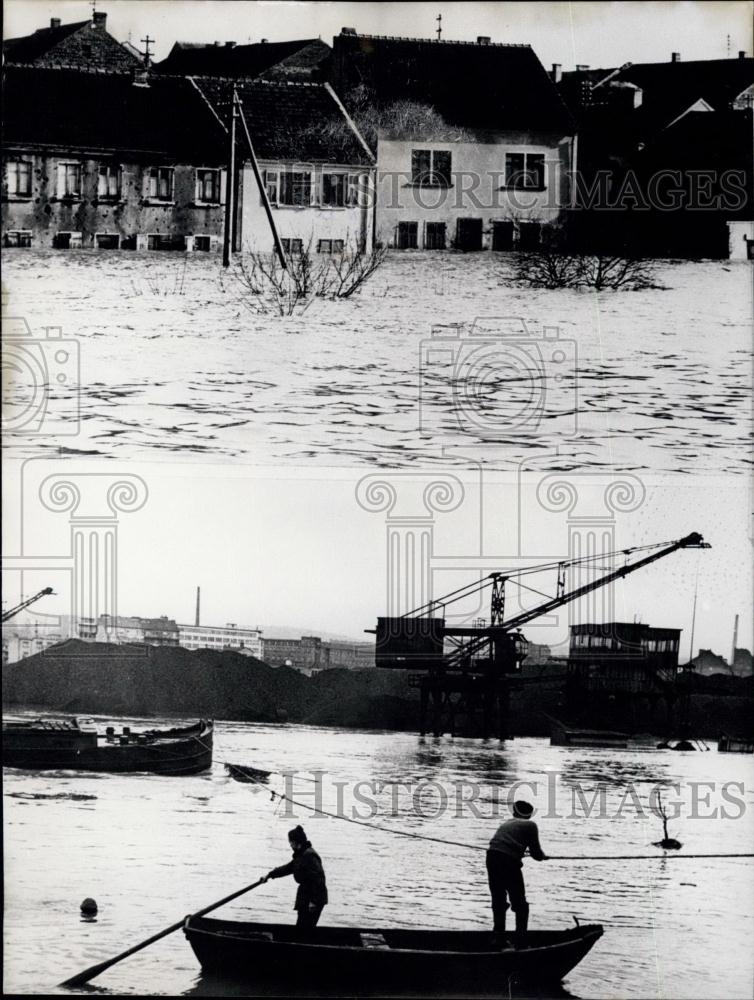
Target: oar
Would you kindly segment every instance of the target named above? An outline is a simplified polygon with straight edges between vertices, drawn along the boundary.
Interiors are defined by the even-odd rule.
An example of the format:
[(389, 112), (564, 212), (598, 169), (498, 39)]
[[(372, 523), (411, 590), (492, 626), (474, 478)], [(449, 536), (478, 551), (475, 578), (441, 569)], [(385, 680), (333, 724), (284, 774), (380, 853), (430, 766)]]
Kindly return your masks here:
[(63, 987), (77, 987), (82, 985), (127, 957), (145, 948), (151, 944), (165, 937), (184, 926), (186, 920), (202, 916), (268, 881), (264, 878), (241, 889), (173, 924), (167, 928), (110, 959), (90, 967), (60, 984)]

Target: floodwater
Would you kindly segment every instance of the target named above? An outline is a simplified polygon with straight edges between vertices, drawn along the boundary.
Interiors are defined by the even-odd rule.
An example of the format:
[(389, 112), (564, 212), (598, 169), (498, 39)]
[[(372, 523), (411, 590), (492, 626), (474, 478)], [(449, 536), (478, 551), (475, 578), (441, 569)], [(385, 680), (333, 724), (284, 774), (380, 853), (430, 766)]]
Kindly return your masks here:
[[(382, 791), (360, 790), (379, 810), (370, 823), (483, 847), (505, 811), (503, 798), (516, 780), (537, 783), (516, 793), (537, 803), (542, 846), (550, 855), (653, 854), (658, 860), (525, 862), (532, 927), (566, 927), (574, 920), (603, 923), (606, 934), (564, 983), (568, 995), (585, 998), (750, 998), (754, 976), (754, 870), (748, 860), (681, 860), (685, 854), (751, 852), (754, 827), (751, 757), (716, 753), (631, 752), (550, 747), (546, 740), (516, 739), (505, 743), (308, 727), (218, 723), (212, 773), (186, 778), (8, 771), (4, 772), (5, 900), (5, 993), (40, 994), (55, 990), (57, 982), (117, 953), (248, 883), (289, 858), (286, 830), (302, 822), (326, 866), (330, 897), (323, 924), (485, 928), (490, 920), (483, 852), (403, 837), (335, 819), (317, 818), (298, 806), (293, 815), (265, 789), (237, 783), (225, 774), (223, 761), (281, 772), (295, 769), (294, 798), (310, 804), (319, 786), (322, 807), (336, 810), (340, 786), (342, 811), (368, 811), (355, 797), (354, 782), (381, 780)], [(92, 985), (111, 995), (226, 995), (234, 989), (205, 980), (180, 930), (102, 974)], [(282, 880), (268, 883), (217, 912), (228, 917), (293, 921), (294, 883)], [(663, 836), (659, 819), (646, 812), (648, 796), (658, 782), (670, 812), (680, 802), (682, 815), (670, 822), (669, 834), (683, 842), (679, 857), (667, 857), (651, 843)], [(580, 790), (590, 799), (601, 782), (605, 805), (587, 818), (578, 803)], [(96, 922), (82, 922), (78, 904), (89, 895), (100, 904)], [(284, 779), (275, 773), (268, 789), (285, 791)], [(325, 772), (318, 786), (311, 781), (313, 768)], [(696, 796), (698, 817), (689, 816)]]
[[(4, 390), (20, 431), (7, 438), (17, 457), (66, 454), (149, 460), (172, 456), (263, 464), (371, 465), (390, 468), (476, 456), (508, 469), (558, 448), (557, 468), (741, 474), (750, 463), (749, 402), (751, 387), (751, 266), (744, 262), (657, 262), (656, 288), (634, 292), (541, 291), (514, 287), (508, 255), (393, 253), (365, 287), (346, 301), (315, 300), (302, 316), (261, 315), (249, 308), (242, 284), (204, 254), (6, 251), (4, 285), (6, 313), (27, 319), (34, 342), (5, 355), (10, 375)], [(28, 372), (41, 360), (54, 386), (43, 420)], [(43, 328), (55, 325), (69, 341), (61, 363)]]

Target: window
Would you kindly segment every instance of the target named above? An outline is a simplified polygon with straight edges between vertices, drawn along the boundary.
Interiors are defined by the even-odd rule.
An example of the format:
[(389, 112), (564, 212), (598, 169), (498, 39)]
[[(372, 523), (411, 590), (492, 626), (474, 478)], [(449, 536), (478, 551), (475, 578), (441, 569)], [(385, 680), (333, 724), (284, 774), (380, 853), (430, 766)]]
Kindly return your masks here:
[(281, 241), (284, 252), (290, 255), (300, 255), (303, 250), (303, 243), (301, 239), (282, 238)]
[(8, 196), (18, 198), (31, 196), (32, 166), (31, 161), (21, 160), (10, 160), (7, 166), (7, 174)]
[(348, 178), (348, 174), (326, 173), (322, 175), (322, 184), (321, 205), (329, 207), (343, 207), (347, 204), (349, 189)]
[(507, 153), (505, 159), (505, 182), (507, 187), (522, 189), (545, 190), (545, 159), (544, 154)]
[(70, 162), (58, 164), (58, 195), (62, 198), (76, 198), (81, 196), (82, 167), (81, 163)]
[(220, 203), (220, 169), (197, 169), (196, 174), (196, 178), (195, 201), (205, 203)]
[(420, 150), (412, 150), (412, 159), (411, 168), (413, 184), (424, 186), (451, 186), (451, 152), (446, 150)]
[(446, 248), (446, 224), (442, 222), (427, 222), (426, 224), (424, 245), (426, 250), (440, 250)]
[(268, 200), (272, 205), (277, 204), (278, 198), (278, 194), (279, 174), (277, 170), (264, 170), (264, 182)]
[(4, 247), (31, 247), (32, 243), (32, 232), (29, 230), (23, 230), (19, 231), (9, 231), (4, 234)]
[(81, 248), (82, 244), (82, 234), (79, 232), (59, 232), (54, 239), (54, 244), (56, 248), (63, 249), (68, 249)]
[(183, 236), (174, 236), (170, 234), (148, 234), (147, 241), (147, 250), (185, 250), (185, 245)]
[(154, 167), (149, 169), (147, 176), (147, 197), (159, 201), (173, 201), (174, 176), (174, 172), (173, 168), (163, 167)]
[(95, 244), (97, 249), (119, 249), (119, 235), (110, 233), (101, 233), (95, 235)]
[(396, 245), (398, 249), (417, 249), (418, 243), (418, 222), (399, 222), (397, 229), (397, 234)]
[(312, 185), (310, 172), (296, 171), (280, 173), (279, 196), (279, 204), (289, 206), (307, 206), (311, 205)]
[(99, 200), (116, 200), (120, 197), (121, 185), (120, 177), (121, 173), (119, 165), (101, 165), (99, 168), (97, 196)]
[(318, 241), (317, 252), (320, 253), (342, 253), (344, 249), (344, 240), (340, 239), (322, 239)]

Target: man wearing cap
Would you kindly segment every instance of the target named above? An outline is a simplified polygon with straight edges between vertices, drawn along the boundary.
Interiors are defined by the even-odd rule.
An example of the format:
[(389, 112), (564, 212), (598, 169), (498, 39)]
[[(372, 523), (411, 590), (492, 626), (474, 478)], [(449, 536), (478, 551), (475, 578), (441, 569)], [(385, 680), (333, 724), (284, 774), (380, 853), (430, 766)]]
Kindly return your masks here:
[(506, 912), (509, 906), (508, 901), (516, 916), (515, 947), (526, 948), (526, 933), (528, 924), (529, 906), (526, 899), (522, 868), (522, 860), (526, 849), (537, 862), (547, 860), (539, 841), (537, 824), (530, 818), (534, 808), (527, 802), (520, 800), (513, 803), (513, 818), (502, 823), (491, 840), (486, 855), (486, 860), (494, 923), (494, 938), (497, 946), (506, 948), (505, 930)]

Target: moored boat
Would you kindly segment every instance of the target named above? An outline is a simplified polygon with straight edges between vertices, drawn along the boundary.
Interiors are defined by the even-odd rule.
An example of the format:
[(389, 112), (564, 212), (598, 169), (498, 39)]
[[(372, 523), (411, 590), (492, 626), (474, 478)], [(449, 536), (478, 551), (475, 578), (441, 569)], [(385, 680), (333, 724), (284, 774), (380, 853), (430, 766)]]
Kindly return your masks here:
[(560, 931), (529, 931), (526, 949), (494, 949), (490, 931), (452, 931), (400, 928), (378, 929), (317, 927), (310, 938), (302, 939), (295, 926), (221, 920), (189, 915), (182, 929), (205, 973), (240, 980), (254, 987), (254, 993), (278, 996), (438, 996), (477, 997), (502, 995), (514, 979), (557, 983), (583, 959), (604, 932), (600, 924), (583, 925)]
[(568, 725), (550, 716), (547, 716), (551, 726), (551, 746), (560, 746), (596, 747), (624, 749), (628, 747), (630, 737), (626, 733), (614, 731), (583, 728)]
[(81, 770), (116, 773), (147, 772), (165, 775), (186, 775), (199, 773), (210, 768), (212, 763), (213, 721), (201, 720), (191, 726), (135, 732), (126, 726), (117, 734), (114, 727), (107, 727), (105, 733), (98, 732), (95, 724), (81, 724), (76, 718), (63, 720), (41, 720), (3, 723), (2, 731), (3, 766), (34, 770)]

